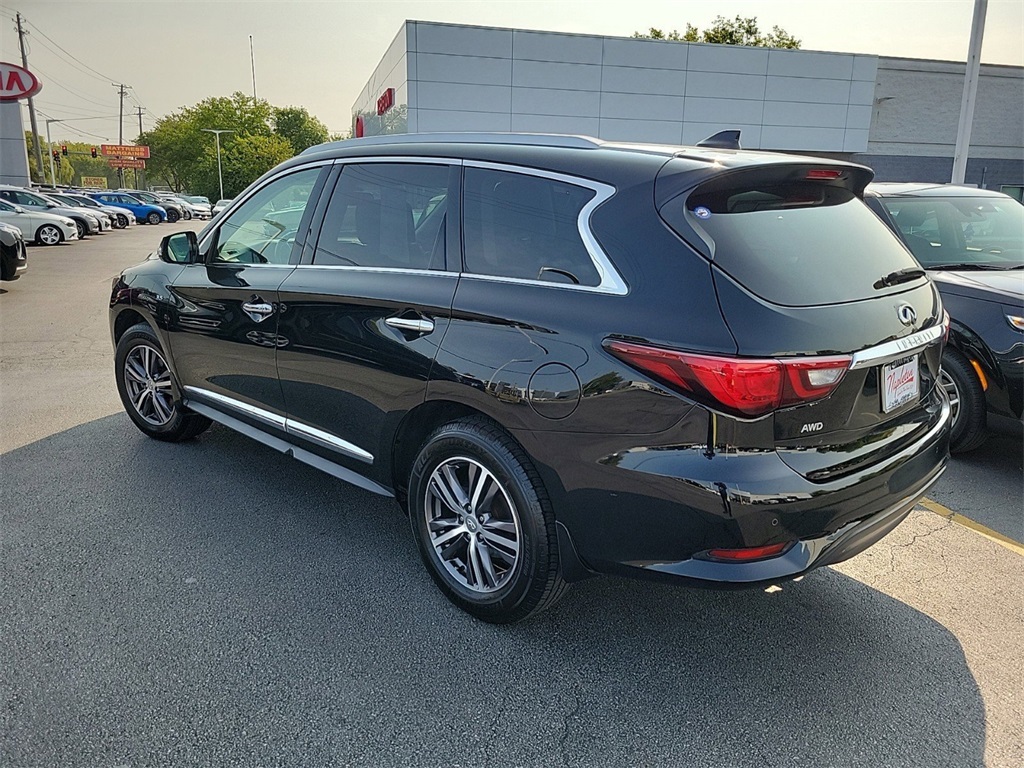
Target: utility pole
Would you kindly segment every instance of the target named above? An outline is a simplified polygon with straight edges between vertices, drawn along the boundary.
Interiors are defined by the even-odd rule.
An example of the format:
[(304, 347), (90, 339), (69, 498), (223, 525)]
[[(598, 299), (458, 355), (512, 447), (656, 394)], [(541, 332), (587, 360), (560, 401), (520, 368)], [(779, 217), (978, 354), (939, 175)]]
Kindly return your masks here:
[[(139, 141), (141, 142), (143, 131), (143, 123), (142, 119), (143, 113), (143, 107), (137, 106), (139, 126)], [(139, 168), (136, 172), (138, 182), (137, 182), (140, 189), (144, 189), (145, 172)]]
[(252, 35), (249, 36), (250, 44), (250, 53), (252, 74), (253, 88), (253, 92), (254, 102), (257, 98), (255, 67), (254, 60), (253, 37)]
[(200, 129), (204, 132), (209, 132), (215, 135), (218, 166), (218, 172), (220, 195), (220, 200), (224, 199), (223, 183), (221, 161), (221, 155), (219, 137), (222, 133), (233, 133), (233, 130), (221, 129)]
[(955, 184), (963, 184), (965, 180), (975, 106), (975, 102), (979, 79), (981, 50), (987, 9), (987, 0), (975, 0), (975, 2), (966, 68), (964, 88), (954, 154), (951, 182)]
[[(37, 121), (33, 97), (27, 99), (28, 104), (36, 162), (36, 169), (41, 181), (45, 181), (45, 173), (43, 168), (39, 134), (37, 125)], [(23, 28), (22, 23), (22, 18), (19, 11), (16, 15), (17, 29), (21, 55), (22, 65), (26, 70), (28, 67), (24, 38), (27, 33)]]
[[(119, 103), (119, 146), (124, 144), (123, 136), (124, 102), (124, 98), (127, 92), (127, 87), (123, 84), (112, 83), (113, 86), (118, 87), (120, 100)], [(118, 170), (119, 188), (124, 188), (124, 169), (119, 167)]]

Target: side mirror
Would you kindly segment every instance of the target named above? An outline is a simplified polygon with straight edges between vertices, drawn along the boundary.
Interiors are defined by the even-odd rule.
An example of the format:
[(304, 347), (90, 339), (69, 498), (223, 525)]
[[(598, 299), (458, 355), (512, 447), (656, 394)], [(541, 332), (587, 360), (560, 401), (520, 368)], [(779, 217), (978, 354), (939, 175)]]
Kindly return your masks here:
[(46, 204), (46, 208), (50, 209), (60, 207), (55, 203), (51, 202), (47, 202)]
[(168, 263), (183, 264), (190, 264), (198, 262), (199, 258), (197, 234), (191, 231), (186, 231), (165, 236), (162, 240), (157, 252), (160, 259)]
[(14, 206), (14, 212), (18, 214), (24, 214), (25, 212), (24, 208), (20, 206)]

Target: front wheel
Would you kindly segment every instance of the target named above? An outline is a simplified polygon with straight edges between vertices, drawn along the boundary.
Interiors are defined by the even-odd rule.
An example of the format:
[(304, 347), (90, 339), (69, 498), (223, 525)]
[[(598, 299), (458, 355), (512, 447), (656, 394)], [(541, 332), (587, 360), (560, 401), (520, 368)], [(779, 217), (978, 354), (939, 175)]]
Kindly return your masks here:
[(483, 621), (501, 624), (522, 621), (553, 605), (567, 589), (560, 572), (554, 516), (540, 478), (522, 449), (496, 424), (481, 418), (469, 418), (446, 424), (434, 432), (422, 446), (411, 472), (408, 494), (409, 516), (420, 554), (435, 583), (454, 604)]
[(122, 214), (117, 214), (115, 220), (116, 228), (121, 229), (128, 227), (129, 223), (128, 217)]
[(59, 228), (54, 225), (48, 224), (42, 226), (37, 230), (36, 237), (36, 241), (42, 245), (52, 246), (60, 244), (64, 238), (63, 234)]
[(208, 428), (211, 422), (208, 418), (188, 411), (176, 397), (177, 387), (159, 341), (149, 324), (140, 323), (127, 330), (118, 342), (115, 355), (115, 370), (118, 392), (127, 414), (141, 431), (150, 437), (164, 441), (177, 442), (193, 438)]
[(88, 234), (88, 230), (86, 226), (82, 222), (78, 220), (74, 220), (75, 225), (77, 230), (78, 239), (81, 240), (85, 239)]
[(986, 409), (984, 390), (971, 364), (962, 355), (948, 348), (942, 358), (939, 380), (950, 400), (951, 414), (950, 449), (951, 453), (964, 453), (980, 447), (987, 440)]
[(153, 211), (147, 214), (146, 219), (149, 224), (155, 225), (161, 223), (161, 218), (159, 212)]
[(179, 213), (174, 209), (167, 209), (167, 219), (168, 223), (174, 223), (178, 221), (181, 217)]

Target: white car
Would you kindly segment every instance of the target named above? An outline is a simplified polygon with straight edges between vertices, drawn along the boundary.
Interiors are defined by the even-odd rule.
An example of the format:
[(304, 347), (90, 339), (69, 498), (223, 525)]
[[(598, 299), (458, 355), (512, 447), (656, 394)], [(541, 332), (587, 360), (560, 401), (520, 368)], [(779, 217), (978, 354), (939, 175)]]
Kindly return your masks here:
[(0, 221), (16, 227), (21, 231), (26, 241), (30, 241), (43, 245), (56, 245), (64, 241), (72, 241), (78, 239), (78, 228), (75, 221), (65, 216), (25, 209), (0, 199)]
[(87, 235), (101, 232), (101, 223), (99, 217), (93, 215), (83, 208), (60, 206), (56, 202), (46, 199), (43, 195), (27, 189), (8, 185), (0, 185), (0, 198), (11, 204), (35, 212), (50, 213), (69, 218), (76, 224), (79, 240)]
[(221, 212), (233, 202), (233, 199), (221, 199), (216, 202), (212, 209), (212, 213), (214, 217)]
[(185, 196), (184, 199), (191, 204), (194, 208), (200, 212), (200, 218), (213, 218), (212, 206), (209, 200), (202, 196)]

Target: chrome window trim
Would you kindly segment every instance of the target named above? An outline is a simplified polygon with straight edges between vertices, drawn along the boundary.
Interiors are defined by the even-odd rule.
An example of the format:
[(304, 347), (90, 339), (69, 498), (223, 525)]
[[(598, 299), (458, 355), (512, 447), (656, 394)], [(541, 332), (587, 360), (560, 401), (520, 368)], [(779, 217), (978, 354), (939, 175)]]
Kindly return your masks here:
[(182, 388), (188, 394), (200, 397), (261, 421), (289, 434), (299, 436), (372, 465), (374, 458), (372, 454), (353, 444), (328, 432), (313, 427), (296, 420), (287, 418), (263, 409), (221, 394), (197, 387), (187, 385)]
[(630, 290), (598, 243), (590, 228), (590, 216), (595, 209), (613, 196), (616, 191), (614, 187), (604, 183), (578, 177), (530, 167), (484, 161), (464, 160), (464, 167), (523, 174), (552, 180), (589, 189), (595, 192), (594, 197), (581, 209), (577, 219), (578, 232), (599, 275), (600, 279), (598, 286), (588, 286), (554, 283), (546, 281), (463, 272), (463, 276), (488, 281), (539, 286), (616, 295), (626, 295)]
[[(217, 227), (209, 231), (198, 244), (199, 251), (202, 252), (215, 232), (218, 232), (234, 210), (244, 204), (256, 194), (268, 185), (281, 178), (290, 174), (314, 168), (332, 165), (334, 161), (330, 159), (320, 159), (285, 169), (266, 180), (243, 197), (236, 197), (229, 206), (216, 215), (221, 217)], [(264, 264), (246, 265), (247, 266), (269, 266)], [(293, 265), (274, 265), (278, 266), (295, 266)]]
[(271, 412), (212, 391), (197, 387), (186, 385), (183, 388), (185, 392), (214, 402), (264, 422), (284, 431), (286, 427), (287, 420), (283, 417)]
[(401, 274), (431, 276), (460, 277), (460, 273), (451, 271), (407, 268), (369, 266), (312, 264), (292, 265), (297, 269), (342, 270), (357, 272)]
[(337, 158), (330, 162), (336, 165), (375, 163), (408, 163), (442, 165), (463, 165), (468, 162), (459, 158), (424, 156), (406, 156), (402, 155), (386, 156), (380, 156), (357, 157), (353, 156)]
[(941, 338), (945, 331), (944, 326), (940, 324), (904, 337), (856, 352), (852, 355), (851, 370), (868, 367), (894, 359), (918, 352)]

